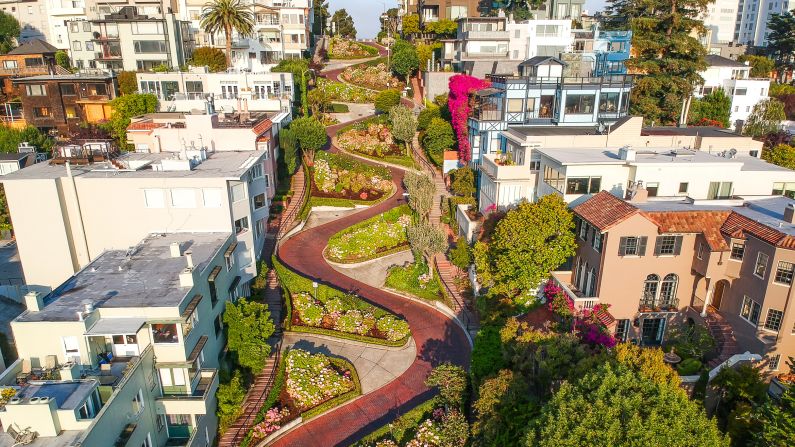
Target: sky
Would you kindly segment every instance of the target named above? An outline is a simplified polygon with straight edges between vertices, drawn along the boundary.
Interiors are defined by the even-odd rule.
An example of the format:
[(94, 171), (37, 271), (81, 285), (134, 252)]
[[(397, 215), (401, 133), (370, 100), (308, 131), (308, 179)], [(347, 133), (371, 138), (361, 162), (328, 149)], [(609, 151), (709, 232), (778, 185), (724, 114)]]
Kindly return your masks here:
[[(329, 0), (329, 11), (332, 13), (338, 9), (345, 9), (353, 17), (357, 31), (357, 38), (374, 38), (380, 29), (380, 15), (387, 9), (398, 6), (397, 0)], [(590, 13), (603, 8), (605, 0), (587, 0), (586, 7)]]

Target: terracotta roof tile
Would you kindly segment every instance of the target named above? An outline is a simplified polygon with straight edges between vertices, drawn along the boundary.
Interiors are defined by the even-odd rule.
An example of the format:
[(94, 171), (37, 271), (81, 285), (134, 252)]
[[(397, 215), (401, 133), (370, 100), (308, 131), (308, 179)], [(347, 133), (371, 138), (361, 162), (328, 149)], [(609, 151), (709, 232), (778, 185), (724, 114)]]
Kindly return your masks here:
[(603, 231), (619, 223), (639, 211), (636, 207), (617, 197), (606, 191), (602, 191), (595, 195), (589, 199), (573, 208), (573, 212), (599, 229)]
[(270, 129), (272, 127), (272, 123), (270, 119), (264, 119), (255, 125), (252, 129), (253, 132), (257, 135), (259, 135)]
[(132, 123), (128, 126), (127, 130), (150, 130), (161, 127), (165, 124), (161, 123), (157, 123), (147, 120), (145, 121), (140, 121)]
[(703, 234), (709, 245), (712, 251), (724, 251), (730, 249), (721, 232), (724, 223), (731, 213), (730, 211), (668, 211), (666, 212), (643, 212), (642, 214), (658, 225), (660, 233), (698, 233)]
[(749, 234), (770, 244), (784, 248), (791, 249), (795, 249), (795, 237), (786, 234), (737, 213), (732, 213), (726, 221), (722, 228), (723, 232), (735, 238), (743, 238)]

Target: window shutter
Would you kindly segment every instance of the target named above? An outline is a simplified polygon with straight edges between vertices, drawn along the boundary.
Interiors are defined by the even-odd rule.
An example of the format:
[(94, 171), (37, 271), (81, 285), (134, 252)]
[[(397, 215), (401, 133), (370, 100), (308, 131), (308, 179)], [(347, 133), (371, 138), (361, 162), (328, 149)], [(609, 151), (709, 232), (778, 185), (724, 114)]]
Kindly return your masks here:
[(638, 238), (638, 255), (640, 256), (644, 256), (645, 254), (647, 242), (647, 236), (643, 236)]
[(683, 236), (676, 236), (675, 241), (674, 255), (679, 255), (681, 251), (682, 242), (683, 240)]
[(574, 217), (575, 227), (575, 233), (578, 237), (580, 233), (580, 228), (582, 224), (582, 223), (581, 219), (577, 216)]
[(662, 236), (657, 236), (655, 242), (654, 256), (659, 256), (660, 253), (661, 243)]
[(627, 237), (622, 237), (620, 238), (619, 251), (619, 256), (624, 256), (626, 253), (626, 243)]

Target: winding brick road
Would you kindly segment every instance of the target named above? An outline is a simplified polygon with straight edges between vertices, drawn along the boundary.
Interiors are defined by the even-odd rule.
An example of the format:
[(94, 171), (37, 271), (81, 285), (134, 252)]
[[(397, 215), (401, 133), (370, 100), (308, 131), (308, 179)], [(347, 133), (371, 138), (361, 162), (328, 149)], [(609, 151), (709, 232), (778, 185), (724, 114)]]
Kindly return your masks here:
[[(430, 397), (432, 392), (424, 384), (425, 377), (434, 366), (447, 362), (469, 367), (470, 347), (462, 329), (447, 317), (429, 306), (407, 300), (339, 273), (324, 261), (322, 253), (330, 237), (343, 229), (404, 203), (402, 179), (404, 171), (392, 168), (391, 172), (398, 192), (382, 203), (323, 225), (297, 234), (283, 243), (279, 250), (279, 259), (295, 272), (324, 284), (343, 290), (354, 291), (364, 299), (403, 317), (409, 322), (417, 349), (417, 355), (412, 365), (398, 378), (372, 393), (363, 396), (325, 415), (312, 420), (289, 433), (272, 445), (279, 446), (294, 446), (299, 447), (320, 446), (324, 447), (349, 445), (375, 429), (391, 421), (397, 416)], [(328, 128), (328, 135), (333, 135), (348, 122)]]

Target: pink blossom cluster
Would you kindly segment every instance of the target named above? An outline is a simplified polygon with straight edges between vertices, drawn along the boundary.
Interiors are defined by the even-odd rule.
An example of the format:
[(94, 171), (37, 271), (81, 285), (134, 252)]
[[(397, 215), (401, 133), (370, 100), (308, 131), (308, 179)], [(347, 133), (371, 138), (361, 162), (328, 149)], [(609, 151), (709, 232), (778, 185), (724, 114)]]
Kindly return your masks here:
[(289, 415), (289, 409), (284, 409), (280, 410), (276, 408), (271, 408), (265, 413), (264, 420), (253, 428), (252, 435), (255, 439), (261, 439), (274, 432), (280, 429), (282, 421)]
[(471, 156), (471, 148), (468, 137), (467, 122), (470, 112), (469, 98), (472, 93), (492, 85), (488, 81), (463, 74), (459, 74), (451, 77), (449, 81), (449, 90), (448, 105), (452, 118), (452, 125), (456, 133), (458, 142), (459, 160), (463, 163), (469, 162)]
[(582, 342), (592, 346), (602, 346), (608, 348), (614, 347), (617, 343), (615, 338), (607, 332), (606, 328), (600, 323), (583, 319), (576, 324), (577, 330), (577, 334)]

